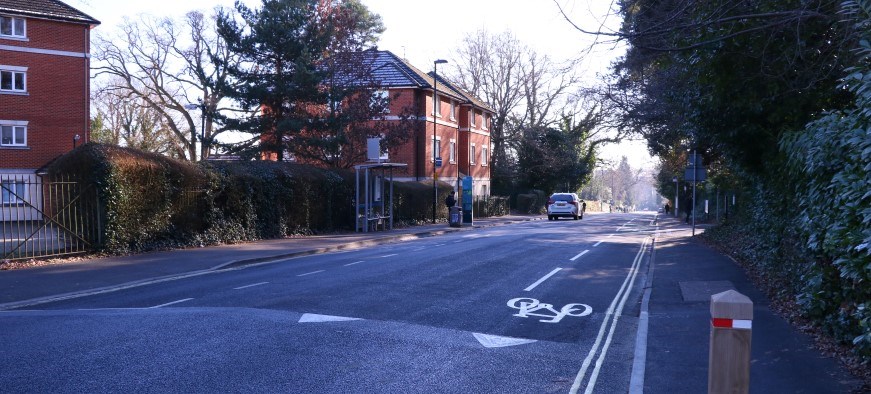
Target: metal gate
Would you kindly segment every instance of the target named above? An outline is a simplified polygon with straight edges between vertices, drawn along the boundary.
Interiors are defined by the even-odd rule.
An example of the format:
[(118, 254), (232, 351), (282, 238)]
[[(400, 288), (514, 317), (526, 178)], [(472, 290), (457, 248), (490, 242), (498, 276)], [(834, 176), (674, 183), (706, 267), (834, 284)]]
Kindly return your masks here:
[(85, 185), (75, 180), (68, 179), (54, 180), (41, 180), (32, 175), (0, 176), (0, 192), (2, 192), (2, 206), (0, 206), (0, 241), (2, 245), (0, 252), (0, 260), (11, 260), (60, 256), (84, 253), (91, 251), (100, 244), (101, 230), (100, 210), (97, 192), (93, 184)]

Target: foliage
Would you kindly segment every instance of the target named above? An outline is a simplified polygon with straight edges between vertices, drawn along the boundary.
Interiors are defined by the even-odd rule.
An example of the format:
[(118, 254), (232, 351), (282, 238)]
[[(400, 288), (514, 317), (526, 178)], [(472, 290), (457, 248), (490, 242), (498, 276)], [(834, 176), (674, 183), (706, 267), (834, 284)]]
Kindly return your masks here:
[[(206, 16), (199, 12), (188, 12), (182, 21), (144, 17), (123, 22), (119, 37), (98, 36), (95, 42), (95, 70), (98, 77), (95, 92), (95, 103), (115, 138), (99, 140), (107, 143), (122, 144), (133, 134), (160, 138), (148, 143), (125, 145), (162, 153), (170, 151), (173, 157), (192, 161), (208, 157), (210, 141), (227, 129), (215, 128), (213, 114), (226, 110), (220, 105), (224, 95), (216, 87), (227, 83), (227, 66), (237, 63), (235, 55), (227, 51), (225, 43), (214, 34), (214, 27)], [(198, 104), (191, 105), (192, 99), (186, 95), (190, 91), (200, 92)], [(118, 138), (123, 133), (126, 138)]]
[[(48, 179), (73, 179), (79, 182), (96, 185), (101, 207), (102, 240), (101, 251), (109, 253), (127, 253), (158, 248), (225, 243), (298, 235), (305, 235), (352, 229), (354, 225), (354, 175), (348, 171), (325, 169), (306, 165), (261, 161), (204, 163), (197, 165), (138, 150), (94, 143), (89, 143), (58, 158), (48, 169)], [(429, 222), (432, 218), (433, 187), (430, 182), (394, 182), (394, 215), (396, 225)], [(440, 200), (436, 205), (437, 220), (444, 221), (447, 216), (447, 208)], [(440, 181), (437, 185), (439, 196), (446, 196), (453, 186)], [(494, 208), (491, 214), (506, 214)]]
[(796, 181), (794, 192), (798, 201), (813, 202), (804, 204), (794, 222), (806, 248), (813, 254), (816, 263), (804, 278), (805, 286), (798, 300), (809, 316), (823, 321), (824, 326), (840, 339), (851, 340), (865, 356), (871, 358), (871, 257), (871, 171), (871, 65), (871, 33), (871, 2), (855, 2), (855, 11), (864, 13), (864, 19), (859, 22), (865, 37), (860, 41), (858, 53), (865, 60), (847, 70), (848, 75), (844, 80), (844, 87), (856, 95), (855, 105), (844, 110), (831, 112), (808, 124), (802, 132), (788, 136), (782, 140), (781, 147), (788, 155), (788, 174)]
[(539, 189), (549, 194), (557, 191), (576, 192), (591, 179), (596, 160), (595, 143), (590, 142), (588, 136), (592, 129), (597, 126), (594, 112), (591, 112), (588, 118), (577, 124), (571, 124), (569, 119), (564, 119), (561, 128), (534, 127), (523, 129), (523, 137), (517, 151), (520, 185), (527, 188)]
[(97, 186), (100, 203), (103, 207), (103, 249), (122, 253), (174, 242), (174, 238), (183, 237), (198, 230), (202, 223), (198, 218), (202, 216), (197, 206), (184, 204), (186, 191), (198, 188), (206, 179), (205, 174), (197, 167), (159, 155), (131, 149), (93, 143), (89, 143), (53, 161), (48, 170), (49, 178), (65, 175), (84, 183), (92, 183)]
[[(390, 103), (388, 97), (380, 95), (378, 83), (372, 76), (371, 53), (360, 51), (373, 47), (383, 27), (379, 16), (370, 12), (363, 4), (356, 0), (319, 1), (315, 0), (265, 0), (260, 9), (250, 9), (240, 2), (236, 4), (237, 15), (221, 11), (218, 20), (218, 31), (231, 51), (241, 58), (241, 63), (227, 65), (231, 79), (221, 90), (238, 102), (248, 115), (240, 117), (222, 116), (221, 120), (229, 127), (250, 134), (246, 141), (228, 146), (229, 150), (250, 158), (265, 155), (280, 162), (293, 157), (302, 162), (317, 163), (338, 168), (349, 168), (365, 157), (366, 137), (382, 137), (386, 150), (404, 143), (409, 139), (412, 127), (402, 122), (372, 122), (384, 118)], [(409, 114), (403, 112), (404, 120), (410, 119)]]
[(776, 297), (797, 299), (804, 312), (840, 340), (852, 341), (858, 354), (871, 361), (871, 321), (869, 317), (869, 224), (871, 220), (869, 145), (868, 57), (869, 1), (814, 1), (770, 0), (759, 2), (728, 1), (724, 3), (643, 0), (623, 3), (626, 24), (621, 34), (632, 47), (615, 69), (616, 87), (626, 94), (611, 96), (624, 109), (622, 123), (647, 139), (650, 150), (662, 159), (657, 185), (662, 195), (674, 196), (673, 175), (682, 178), (686, 148), (696, 148), (705, 158), (709, 185), (738, 192), (739, 207), (722, 227), (707, 233), (764, 276)]

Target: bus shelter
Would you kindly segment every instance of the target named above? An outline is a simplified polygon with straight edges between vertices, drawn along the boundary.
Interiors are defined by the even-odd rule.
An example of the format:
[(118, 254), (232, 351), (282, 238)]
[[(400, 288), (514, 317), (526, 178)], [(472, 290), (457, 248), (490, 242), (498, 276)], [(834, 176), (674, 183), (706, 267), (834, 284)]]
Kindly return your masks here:
[(404, 168), (408, 165), (404, 163), (370, 163), (355, 166), (355, 232), (363, 232), (393, 229), (393, 207), (394, 203), (393, 182), (393, 170), (397, 168)]

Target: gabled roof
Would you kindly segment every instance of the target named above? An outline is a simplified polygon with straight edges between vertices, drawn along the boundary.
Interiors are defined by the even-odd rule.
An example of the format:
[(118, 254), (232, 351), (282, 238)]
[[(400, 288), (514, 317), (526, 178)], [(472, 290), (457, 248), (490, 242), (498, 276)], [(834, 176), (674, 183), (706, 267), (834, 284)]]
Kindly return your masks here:
[(100, 22), (88, 15), (60, 1), (54, 0), (0, 0), (0, 13), (30, 17), (71, 22), (92, 25), (98, 25)]
[[(381, 86), (389, 88), (395, 88), (408, 87), (426, 89), (432, 89), (435, 82), (432, 73), (425, 73), (404, 59), (400, 58), (390, 51), (368, 50), (358, 53), (364, 57), (366, 63), (371, 65), (373, 79)], [(440, 95), (447, 95), (459, 101), (493, 112), (492, 108), (481, 100), (469, 93), (459, 88), (451, 82), (446, 80), (443, 76), (439, 74), (437, 88)]]

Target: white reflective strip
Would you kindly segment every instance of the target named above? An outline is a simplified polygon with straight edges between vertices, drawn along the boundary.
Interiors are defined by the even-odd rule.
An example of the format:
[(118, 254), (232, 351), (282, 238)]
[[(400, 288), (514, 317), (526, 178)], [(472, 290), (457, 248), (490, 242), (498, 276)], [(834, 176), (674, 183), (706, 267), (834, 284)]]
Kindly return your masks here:
[(752, 320), (733, 320), (732, 323), (732, 328), (739, 329), (751, 329), (752, 327)]

